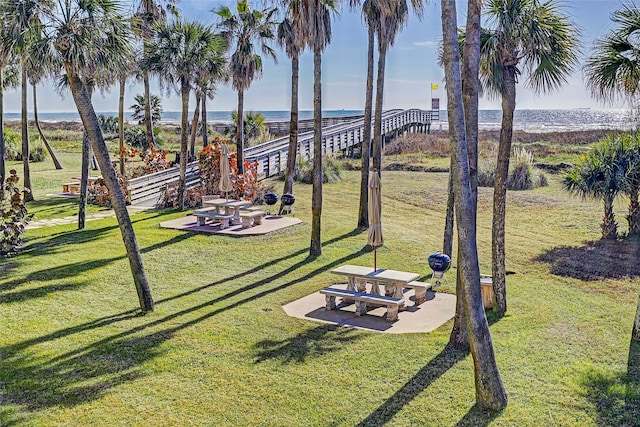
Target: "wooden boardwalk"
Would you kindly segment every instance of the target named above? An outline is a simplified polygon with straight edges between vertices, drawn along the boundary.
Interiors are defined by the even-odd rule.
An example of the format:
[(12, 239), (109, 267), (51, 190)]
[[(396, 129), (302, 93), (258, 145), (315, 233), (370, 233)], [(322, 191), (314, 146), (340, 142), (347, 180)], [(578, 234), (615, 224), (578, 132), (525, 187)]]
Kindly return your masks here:
[[(425, 132), (429, 130), (433, 120), (438, 120), (438, 111), (410, 109), (408, 110), (391, 110), (383, 113), (382, 122), (382, 134), (386, 141), (408, 131), (419, 132)], [(286, 169), (289, 136), (285, 136), (244, 150), (245, 159), (253, 162), (258, 161), (258, 173), (261, 179), (269, 178), (278, 174)], [(335, 124), (322, 128), (322, 149), (323, 155), (329, 155), (341, 151), (346, 151), (362, 144), (364, 131), (363, 117), (349, 122)], [(179, 175), (179, 167), (174, 167), (160, 172), (131, 180), (128, 188), (131, 201), (133, 205), (153, 205), (158, 199), (166, 184), (177, 182)], [(313, 158), (313, 131), (298, 134), (298, 158), (308, 160)], [(189, 163), (187, 167), (188, 173), (187, 188), (191, 188), (198, 184), (198, 161)]]

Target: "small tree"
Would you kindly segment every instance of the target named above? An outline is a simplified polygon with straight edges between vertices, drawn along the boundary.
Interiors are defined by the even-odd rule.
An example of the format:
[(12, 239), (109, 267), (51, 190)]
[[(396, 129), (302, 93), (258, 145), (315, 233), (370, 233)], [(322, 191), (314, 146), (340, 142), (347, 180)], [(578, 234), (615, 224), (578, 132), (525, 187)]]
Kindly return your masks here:
[[(135, 103), (128, 108), (132, 111), (132, 118), (137, 121), (139, 125), (145, 124), (145, 100), (144, 95), (139, 94), (134, 97)], [(152, 113), (152, 120), (154, 123), (160, 120), (162, 115), (163, 111), (161, 103), (161, 99), (156, 95), (151, 95), (150, 100), (151, 107)]]
[(28, 213), (22, 190), (17, 187), (19, 179), (16, 170), (11, 170), (8, 178), (4, 181), (2, 196), (0, 199), (0, 257), (6, 257), (17, 253), (23, 244), (22, 235), (25, 232), (26, 226), (31, 219), (33, 215)]

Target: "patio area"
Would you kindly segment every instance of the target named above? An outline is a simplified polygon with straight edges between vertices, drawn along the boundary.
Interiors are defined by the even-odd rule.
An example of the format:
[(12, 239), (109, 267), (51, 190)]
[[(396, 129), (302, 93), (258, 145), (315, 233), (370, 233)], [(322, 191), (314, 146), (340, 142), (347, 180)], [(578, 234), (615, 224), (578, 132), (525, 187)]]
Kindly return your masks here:
[(292, 217), (273, 215), (268, 215), (263, 218), (261, 224), (246, 228), (243, 228), (242, 224), (233, 225), (222, 230), (219, 224), (211, 224), (199, 225), (196, 216), (192, 215), (187, 216), (159, 223), (161, 228), (175, 229), (187, 231), (235, 236), (243, 236), (262, 235), (302, 223), (300, 219)]
[[(455, 313), (456, 295), (427, 291), (426, 302), (417, 306), (413, 306), (414, 296), (414, 290), (407, 290), (404, 295), (406, 310), (399, 312), (397, 321), (390, 323), (383, 317), (386, 311), (385, 307), (378, 308), (369, 310), (365, 316), (355, 316), (355, 304), (340, 304), (337, 309), (329, 311), (325, 310), (325, 296), (317, 292), (287, 304), (283, 308), (287, 315), (298, 318), (376, 332), (393, 333), (409, 333), (430, 332), (438, 328), (454, 317)], [(331, 285), (332, 288), (346, 289), (346, 284)]]

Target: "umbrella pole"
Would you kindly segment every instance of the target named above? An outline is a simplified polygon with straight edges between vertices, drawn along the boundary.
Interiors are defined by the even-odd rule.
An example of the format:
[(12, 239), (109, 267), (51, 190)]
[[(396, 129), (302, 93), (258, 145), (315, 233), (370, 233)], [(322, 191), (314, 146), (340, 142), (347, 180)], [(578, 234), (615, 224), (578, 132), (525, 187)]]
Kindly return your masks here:
[(374, 247), (374, 271), (377, 270), (377, 247)]

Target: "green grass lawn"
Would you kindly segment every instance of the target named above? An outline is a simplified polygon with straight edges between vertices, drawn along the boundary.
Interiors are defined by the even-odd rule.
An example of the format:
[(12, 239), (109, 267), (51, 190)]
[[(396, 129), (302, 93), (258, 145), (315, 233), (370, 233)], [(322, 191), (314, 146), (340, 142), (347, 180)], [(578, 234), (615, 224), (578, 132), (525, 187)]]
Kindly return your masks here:
[[(186, 215), (173, 210), (137, 214), (132, 217), (156, 304), (156, 312), (139, 316), (137, 298), (115, 218), (89, 222), (86, 229), (78, 232), (73, 225), (28, 230), (22, 254), (0, 262), (0, 425), (49, 426), (67, 425), (240, 426), (343, 426), (364, 425), (423, 426), (553, 426), (638, 425), (640, 417), (640, 376), (627, 377), (629, 358), (640, 359), (640, 349), (629, 350), (630, 333), (639, 291), (638, 242), (599, 243), (600, 203), (570, 198), (559, 189), (558, 177), (550, 175), (550, 186), (530, 191), (509, 193), (507, 231), (508, 315), (492, 322), (491, 331), (497, 359), (510, 403), (501, 414), (486, 414), (474, 408), (474, 374), (470, 355), (444, 351), (452, 325), (450, 321), (433, 333), (394, 335), (341, 328), (288, 317), (280, 307), (336, 281), (330, 270), (342, 264), (372, 265), (374, 255), (366, 243), (366, 232), (356, 232), (359, 172), (345, 172), (342, 182), (324, 185), (322, 226), (323, 256), (309, 260), (311, 186), (297, 184), (295, 213), (305, 224), (263, 236), (240, 238), (194, 234), (158, 228), (161, 221)], [(385, 246), (378, 251), (378, 266), (428, 275), (427, 254), (441, 249), (448, 174), (397, 171), (383, 173), (382, 217)], [(490, 273), (491, 190), (481, 188), (478, 223), (481, 272)], [(38, 188), (37, 214), (52, 217), (74, 209), (73, 203), (45, 196), (56, 184)], [(50, 169), (35, 171), (48, 183), (71, 175), (71, 170), (59, 172)], [(454, 293), (454, 283), (440, 287), (439, 292)], [(625, 207), (622, 203), (615, 210), (622, 223)]]

